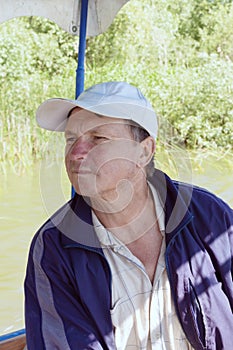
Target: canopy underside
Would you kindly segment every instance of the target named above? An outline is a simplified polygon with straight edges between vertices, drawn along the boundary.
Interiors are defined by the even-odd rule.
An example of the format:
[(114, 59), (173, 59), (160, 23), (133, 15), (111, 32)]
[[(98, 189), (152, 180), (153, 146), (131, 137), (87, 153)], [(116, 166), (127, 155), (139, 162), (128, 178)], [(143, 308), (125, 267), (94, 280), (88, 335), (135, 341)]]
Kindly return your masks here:
[[(23, 16), (40, 16), (51, 20), (57, 24), (67, 32), (73, 35), (79, 35), (80, 7), (81, 7), (80, 0), (9, 0), (1, 0), (0, 9), (0, 23), (1, 23), (13, 18)], [(87, 30), (87, 36), (95, 36), (106, 31), (113, 21), (117, 13), (123, 5), (130, 0), (89, 0), (88, 7)]]

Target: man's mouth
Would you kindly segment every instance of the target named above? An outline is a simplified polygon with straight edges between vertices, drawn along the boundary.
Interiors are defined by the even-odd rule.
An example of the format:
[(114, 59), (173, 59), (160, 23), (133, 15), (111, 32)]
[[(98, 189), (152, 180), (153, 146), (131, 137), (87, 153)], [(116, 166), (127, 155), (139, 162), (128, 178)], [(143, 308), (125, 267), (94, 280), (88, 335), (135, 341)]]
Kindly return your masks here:
[(85, 174), (90, 173), (90, 169), (87, 168), (81, 165), (81, 163), (77, 164), (71, 164), (70, 166), (70, 170), (72, 173), (79, 174)]

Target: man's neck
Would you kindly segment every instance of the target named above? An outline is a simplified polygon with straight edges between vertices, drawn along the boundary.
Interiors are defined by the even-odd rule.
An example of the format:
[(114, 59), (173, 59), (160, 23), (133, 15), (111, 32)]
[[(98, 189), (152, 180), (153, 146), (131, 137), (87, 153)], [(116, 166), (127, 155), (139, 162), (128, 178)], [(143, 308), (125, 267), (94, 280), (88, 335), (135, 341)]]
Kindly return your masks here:
[(156, 223), (156, 215), (152, 193), (149, 188), (146, 178), (145, 177), (133, 185), (130, 183), (121, 183), (122, 187), (118, 189), (118, 196), (115, 201), (111, 200), (111, 201), (101, 198), (97, 198), (91, 199), (93, 209), (96, 215), (104, 227), (110, 231), (125, 244), (129, 244), (137, 240), (149, 231)]

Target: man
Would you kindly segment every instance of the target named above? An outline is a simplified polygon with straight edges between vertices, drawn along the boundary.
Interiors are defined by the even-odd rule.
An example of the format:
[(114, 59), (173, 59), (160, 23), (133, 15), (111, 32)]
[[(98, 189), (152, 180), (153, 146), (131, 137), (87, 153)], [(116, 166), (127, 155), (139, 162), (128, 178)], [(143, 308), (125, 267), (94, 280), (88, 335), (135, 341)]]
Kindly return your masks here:
[(28, 349), (170, 349), (193, 349), (230, 350), (232, 346), (233, 322), (232, 310), (233, 306), (232, 258), (233, 254), (233, 213), (226, 203), (204, 189), (173, 181), (166, 175), (153, 167), (157, 126), (156, 114), (150, 104), (137, 88), (123, 82), (110, 82), (96, 85), (82, 93), (77, 100), (52, 99), (44, 102), (37, 111), (37, 121), (42, 128), (65, 132), (66, 146), (65, 162), (68, 176), (76, 192), (75, 196), (46, 222), (34, 237), (30, 250), (25, 283), (26, 325)]

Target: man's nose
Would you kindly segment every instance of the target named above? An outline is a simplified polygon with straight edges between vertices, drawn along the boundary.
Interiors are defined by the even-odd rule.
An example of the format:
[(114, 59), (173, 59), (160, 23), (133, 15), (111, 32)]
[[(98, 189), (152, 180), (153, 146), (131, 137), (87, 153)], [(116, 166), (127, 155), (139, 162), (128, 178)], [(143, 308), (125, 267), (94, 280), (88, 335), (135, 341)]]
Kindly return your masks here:
[(85, 158), (88, 153), (92, 147), (90, 142), (84, 138), (82, 137), (81, 137), (75, 141), (72, 145), (69, 151), (69, 155), (71, 160), (81, 159)]

